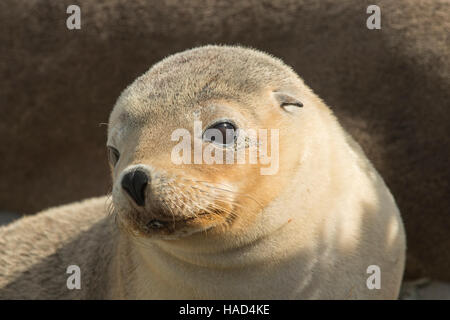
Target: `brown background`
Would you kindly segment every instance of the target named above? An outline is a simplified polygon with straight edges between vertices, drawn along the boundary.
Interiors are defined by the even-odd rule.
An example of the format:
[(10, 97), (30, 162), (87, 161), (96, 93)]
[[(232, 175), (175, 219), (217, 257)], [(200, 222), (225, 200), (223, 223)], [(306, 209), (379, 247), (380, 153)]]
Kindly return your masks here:
[[(108, 0), (98, 1), (53, 1), (1, 0), (0, 8), (0, 210), (24, 213), (32, 213), (47, 207), (107, 193), (110, 188), (105, 148), (106, 126), (98, 125), (106, 122), (116, 98), (125, 87), (154, 63), (172, 53), (203, 44), (241, 44), (263, 50), (281, 58), (295, 69), (310, 87), (331, 106), (346, 129), (356, 138), (385, 179), (396, 199), (403, 214), (408, 236), (408, 275), (414, 277), (426, 275), (450, 281), (450, 226), (448, 186), (449, 176), (449, 87), (450, 81), (449, 54), (450, 6), (448, 1), (375, 1), (381, 8), (382, 30), (366, 29), (366, 7), (374, 1), (269, 0), (265, 1), (135, 1)], [(81, 6), (82, 30), (70, 31), (66, 28), (66, 9), (71, 3)]]

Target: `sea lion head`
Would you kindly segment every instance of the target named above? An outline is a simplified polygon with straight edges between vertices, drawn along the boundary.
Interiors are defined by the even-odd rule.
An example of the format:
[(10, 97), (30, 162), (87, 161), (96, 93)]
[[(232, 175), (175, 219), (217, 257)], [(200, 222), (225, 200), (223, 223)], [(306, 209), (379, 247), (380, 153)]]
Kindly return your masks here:
[(142, 237), (178, 238), (200, 232), (215, 234), (242, 232), (255, 222), (266, 206), (283, 191), (302, 159), (302, 152), (309, 129), (307, 110), (313, 108), (315, 96), (295, 73), (281, 61), (266, 54), (247, 48), (223, 46), (207, 46), (186, 51), (167, 57), (133, 82), (120, 96), (110, 116), (107, 142), (113, 180), (113, 211), (121, 226)]

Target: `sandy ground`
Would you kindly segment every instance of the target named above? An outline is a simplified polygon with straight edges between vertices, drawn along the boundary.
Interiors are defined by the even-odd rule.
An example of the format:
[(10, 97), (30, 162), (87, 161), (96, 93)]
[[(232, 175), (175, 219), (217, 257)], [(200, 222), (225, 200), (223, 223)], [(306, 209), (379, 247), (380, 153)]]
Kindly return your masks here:
[[(435, 281), (428, 279), (419, 279), (419, 280), (408, 282), (404, 282), (401, 290), (400, 299), (405, 300), (428, 300), (432, 299), (445, 300), (450, 300), (450, 283)], [(0, 225), (4, 225), (9, 223), (21, 217), (21, 215), (15, 213), (7, 212), (0, 212)]]

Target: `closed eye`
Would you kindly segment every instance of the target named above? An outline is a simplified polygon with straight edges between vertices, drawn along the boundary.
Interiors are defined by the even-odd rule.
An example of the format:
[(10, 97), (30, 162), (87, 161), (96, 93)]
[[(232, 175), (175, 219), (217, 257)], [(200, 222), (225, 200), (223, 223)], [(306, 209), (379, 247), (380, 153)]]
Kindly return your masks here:
[(120, 152), (115, 148), (111, 146), (107, 146), (108, 152), (108, 157), (109, 161), (113, 167), (116, 165), (120, 157)]

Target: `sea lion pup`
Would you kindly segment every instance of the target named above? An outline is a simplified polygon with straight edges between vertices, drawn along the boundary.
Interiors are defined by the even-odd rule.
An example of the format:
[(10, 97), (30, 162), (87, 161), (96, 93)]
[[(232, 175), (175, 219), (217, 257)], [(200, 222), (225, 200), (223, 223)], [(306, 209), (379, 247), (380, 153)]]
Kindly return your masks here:
[[(106, 215), (105, 197), (54, 209), (12, 224), (0, 231), (0, 251), (1, 297), (68, 298), (215, 299), (397, 299), (404, 268), (405, 240), (402, 222), (393, 197), (358, 145), (344, 132), (331, 112), (289, 67), (267, 54), (239, 47), (206, 46), (170, 56), (152, 67), (121, 94), (110, 117), (107, 143), (113, 179), (111, 215)], [(66, 268), (70, 265), (79, 265), (81, 273), (81, 289), (68, 290)], [(229, 161), (220, 163), (220, 154)], [(250, 134), (253, 128), (258, 140)], [(239, 155), (244, 155), (244, 161), (238, 161)]]

